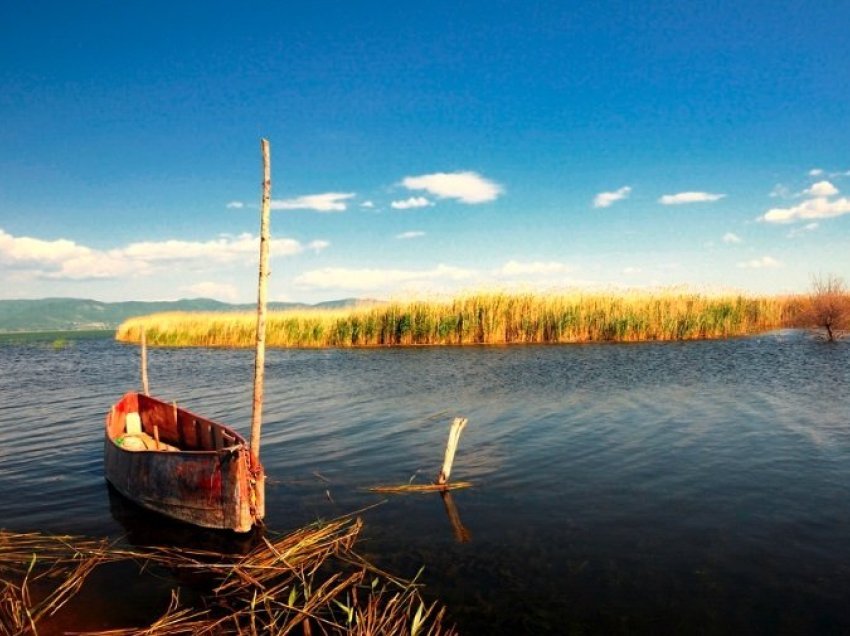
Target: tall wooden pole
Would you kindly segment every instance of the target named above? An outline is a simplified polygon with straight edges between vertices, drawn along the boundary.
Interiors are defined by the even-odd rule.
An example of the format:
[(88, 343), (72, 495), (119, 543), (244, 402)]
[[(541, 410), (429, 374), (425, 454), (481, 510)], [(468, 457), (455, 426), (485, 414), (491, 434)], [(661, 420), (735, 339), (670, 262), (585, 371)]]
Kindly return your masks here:
[(261, 148), (263, 163), (263, 176), (260, 221), (260, 248), (258, 294), (256, 345), (251, 436), (251, 449), (255, 456), (259, 458), (262, 419), (265, 348), (266, 323), (267, 284), (269, 275), (268, 266), (270, 233), (269, 229), (271, 190), (271, 175), (269, 142), (265, 139), (261, 139)]
[(145, 395), (149, 395), (149, 387), (147, 369), (147, 358), (146, 335), (145, 329), (142, 327), (140, 340), (141, 348), (141, 362), (140, 360), (141, 370), (142, 390)]

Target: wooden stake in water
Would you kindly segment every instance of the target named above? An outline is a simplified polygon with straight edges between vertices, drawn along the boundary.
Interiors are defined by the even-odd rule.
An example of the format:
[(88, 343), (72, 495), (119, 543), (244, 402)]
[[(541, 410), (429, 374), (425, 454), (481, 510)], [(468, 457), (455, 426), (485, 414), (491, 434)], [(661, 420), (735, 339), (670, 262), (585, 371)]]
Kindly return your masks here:
[(147, 369), (146, 333), (143, 328), (141, 331), (141, 370), (142, 390), (145, 395), (149, 395), (149, 389)]
[(261, 139), (261, 148), (263, 164), (263, 174), (260, 225), (260, 250), (257, 317), (256, 346), (251, 434), (251, 449), (256, 457), (259, 458), (262, 419), (265, 346), (267, 289), (270, 231), (269, 231), (271, 187), (270, 151), (269, 143), (266, 139)]
[(456, 417), (451, 424), (442, 468), (435, 482), (427, 484), (409, 484), (394, 486), (376, 486), (369, 489), (374, 492), (395, 493), (430, 492), (436, 491), (445, 492), (451, 490), (470, 487), (471, 482), (457, 482), (449, 483), (449, 479), (455, 454), (462, 431), (469, 421), (465, 418)]
[(443, 465), (439, 475), (435, 483), (438, 485), (443, 485), (448, 483), (455, 454), (460, 436), (468, 422), (467, 418), (454, 418), (450, 429)]

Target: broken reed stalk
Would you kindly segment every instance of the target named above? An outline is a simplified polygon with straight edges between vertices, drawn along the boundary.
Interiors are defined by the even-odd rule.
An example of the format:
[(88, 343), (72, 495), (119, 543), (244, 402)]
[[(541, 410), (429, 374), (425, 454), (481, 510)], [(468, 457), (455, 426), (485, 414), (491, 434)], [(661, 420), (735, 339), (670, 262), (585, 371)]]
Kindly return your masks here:
[[(424, 602), (416, 583), (397, 579), (365, 561), (352, 550), (363, 525), (359, 519), (343, 518), (321, 525), (309, 526), (285, 536), (265, 540), (243, 557), (228, 557), (219, 553), (162, 547), (124, 548), (78, 537), (55, 537), (33, 533), (18, 534), (0, 530), (0, 633), (33, 634), (50, 632), (49, 618), (74, 596), (96, 565), (119, 561), (135, 561), (142, 571), (152, 565), (208, 576), (219, 584), (203, 596), (198, 607), (183, 605), (175, 590), (164, 614), (146, 627), (121, 628), (87, 633), (108, 636), (239, 633), (303, 633), (346, 634), (406, 633), (435, 636), (455, 634), (454, 629), (443, 627), (444, 608)], [(29, 587), (34, 584), (52, 588), (39, 603), (33, 602)], [(62, 614), (55, 619), (67, 633)]]
[(444, 462), (436, 481), (437, 485), (443, 485), (447, 483), (450, 475), (455, 454), (461, 433), (469, 421), (465, 418), (454, 418), (450, 430), (445, 453)]
[(409, 484), (393, 486), (376, 486), (368, 489), (374, 492), (389, 493), (446, 491), (464, 488), (471, 486), (470, 482), (462, 482), (450, 483), (449, 479), (461, 433), (468, 423), (466, 418), (455, 417), (451, 424), (442, 467), (436, 481), (431, 484)]
[(140, 342), (141, 350), (141, 362), (140, 360), (141, 370), (142, 390), (145, 395), (149, 395), (149, 388), (147, 368), (147, 355), (146, 336), (146, 332), (143, 327), (141, 330)]

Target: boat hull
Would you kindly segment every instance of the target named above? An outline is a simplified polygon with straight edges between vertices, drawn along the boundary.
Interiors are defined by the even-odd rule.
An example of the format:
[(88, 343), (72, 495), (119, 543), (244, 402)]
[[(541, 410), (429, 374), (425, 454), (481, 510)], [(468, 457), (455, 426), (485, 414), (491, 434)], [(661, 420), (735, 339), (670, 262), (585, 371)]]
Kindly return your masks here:
[[(247, 532), (264, 517), (264, 476), (262, 467), (252, 454), (244, 439), (229, 428), (172, 405), (139, 393), (127, 393), (107, 415), (104, 456), (105, 476), (118, 492), (143, 507), (201, 527)], [(140, 415), (142, 434), (156, 438), (156, 447), (176, 448), (180, 450), (127, 450), (125, 442), (129, 422), (136, 412)]]

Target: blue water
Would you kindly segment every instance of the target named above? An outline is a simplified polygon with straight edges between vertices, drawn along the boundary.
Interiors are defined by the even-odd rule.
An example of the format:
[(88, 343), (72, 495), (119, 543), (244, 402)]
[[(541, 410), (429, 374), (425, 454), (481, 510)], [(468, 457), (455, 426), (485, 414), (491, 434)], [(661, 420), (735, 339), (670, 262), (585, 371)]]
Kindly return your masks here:
[[(269, 475), (266, 524), (277, 532), (367, 507), (361, 552), (380, 565), (410, 578), (424, 565), (425, 595), (443, 600), (463, 633), (847, 633), (850, 623), (850, 449), (850, 342), (823, 343), (802, 332), (780, 332), (753, 338), (711, 342), (556, 346), (268, 351), (262, 458)], [(128, 538), (142, 542), (197, 540), (197, 533), (156, 534), (162, 522), (124, 504), (105, 487), (102, 468), (102, 427), (106, 411), (124, 391), (138, 387), (138, 350), (106, 339), (88, 339), (55, 351), (49, 342), (0, 343), (0, 527)], [(245, 350), (168, 349), (149, 352), (151, 392), (248, 433), (253, 357)], [(455, 461), (452, 479), (473, 481), (474, 488), (453, 492), (453, 502), (470, 540), (460, 543), (439, 494), (382, 496), (369, 492), (368, 486), (431, 481), (439, 470), (449, 424), (456, 414), (469, 418)]]

